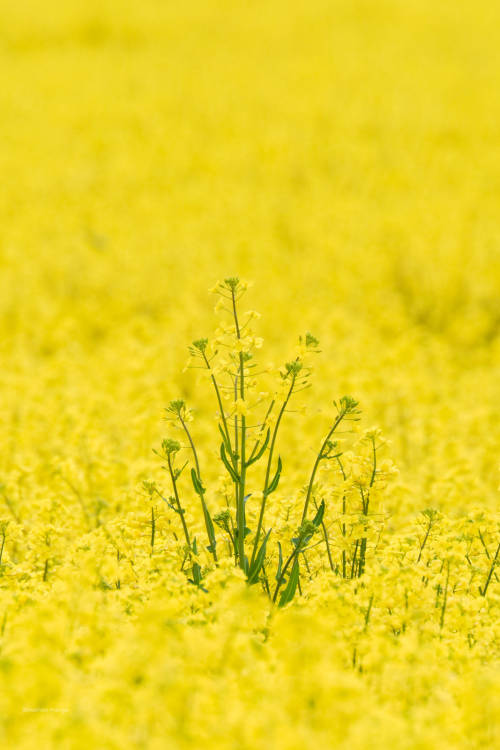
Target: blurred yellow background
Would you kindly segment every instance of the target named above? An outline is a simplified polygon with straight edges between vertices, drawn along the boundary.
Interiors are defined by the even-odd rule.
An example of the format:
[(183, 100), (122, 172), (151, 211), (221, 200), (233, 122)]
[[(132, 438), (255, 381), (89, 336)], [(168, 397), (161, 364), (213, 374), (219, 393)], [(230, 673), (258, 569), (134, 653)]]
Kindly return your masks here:
[[(25, 431), (33, 396), (87, 413), (110, 377), (120, 408), (147, 422), (177, 376), (188, 340), (207, 331), (208, 289), (218, 277), (237, 273), (255, 282), (250, 305), (263, 312), (262, 329), (270, 357), (279, 359), (288, 339), (307, 327), (320, 338), (324, 353), (317, 380), (322, 399), (353, 390), (370, 416), (390, 433), (399, 461), (419, 469), (450, 443), (473, 460), (479, 481), (495, 486), (485, 448), (492, 439), (498, 447), (500, 270), (498, 203), (500, 192), (499, 6), (495, 3), (361, 1), (343, 2), (189, 2), (36, 2), (0, 3), (2, 86), (0, 92), (1, 282), (3, 377), (26, 388), (25, 399), (4, 401), (3, 417)], [(89, 390), (80, 398), (74, 386), (80, 376)], [(152, 397), (140, 415), (133, 397), (145, 398)], [(107, 402), (102, 419), (110, 419), (117, 404)], [(436, 435), (436, 420), (445, 434)]]
[[(488, 0), (458, 2), (427, 0), (194, 0), (184, 3), (156, 0), (0, 1), (0, 417), (0, 481), (6, 501), (0, 515), (35, 536), (42, 524), (56, 525), (68, 540), (84, 533), (81, 509), (93, 507), (111, 524), (124, 511), (147, 515), (148, 507), (136, 487), (157, 468), (151, 449), (165, 433), (161, 408), (172, 398), (183, 396), (209, 421), (198, 428), (207, 473), (214, 450), (214, 406), (193, 372), (182, 373), (191, 339), (210, 334), (217, 322), (208, 290), (217, 279), (236, 274), (253, 282), (245, 303), (263, 314), (257, 329), (264, 339), (263, 362), (285, 360), (299, 335), (310, 329), (322, 342), (305, 420), (290, 421), (282, 453), (293, 479), (309, 469), (311, 452), (330, 417), (332, 400), (348, 392), (360, 401), (367, 425), (378, 424), (392, 444), (388, 452), (401, 471), (386, 503), (395, 523), (430, 505), (456, 518), (476, 507), (497, 509), (500, 455), (500, 4)], [(154, 732), (137, 738), (137, 747), (165, 747)], [(30, 735), (10, 728), (3, 740), (31, 745)], [(17, 556), (32, 562), (30, 541)], [(233, 748), (260, 746), (253, 737)], [(281, 746), (295, 748), (293, 732)], [(324, 742), (321, 733), (300, 741)]]

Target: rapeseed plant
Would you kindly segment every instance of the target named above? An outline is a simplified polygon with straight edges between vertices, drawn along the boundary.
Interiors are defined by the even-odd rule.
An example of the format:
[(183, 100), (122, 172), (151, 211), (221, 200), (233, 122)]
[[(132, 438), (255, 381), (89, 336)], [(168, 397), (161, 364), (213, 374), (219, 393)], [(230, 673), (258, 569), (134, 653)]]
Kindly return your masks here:
[[(371, 515), (369, 509), (371, 496), (386, 473), (377, 464), (377, 454), (382, 445), (380, 429), (366, 432), (360, 444), (369, 444), (370, 460), (363, 456), (351, 457), (358, 467), (351, 469), (349, 479), (342, 463), (343, 452), (334, 438), (346, 424), (358, 422), (361, 412), (355, 399), (347, 395), (333, 402), (336, 414), (316, 456), (305, 491), (298, 529), (290, 540), (271, 538), (272, 530), (265, 522), (266, 507), (270, 496), (278, 490), (283, 469), (282, 456), (275, 457), (280, 426), (295, 395), (309, 387), (311, 374), (310, 355), (318, 352), (319, 341), (309, 332), (300, 339), (294, 358), (278, 369), (278, 381), (267, 404), (258, 378), (264, 374), (255, 359), (255, 349), (262, 347), (262, 339), (254, 334), (252, 323), (256, 316), (256, 312), (240, 313), (240, 301), (249, 286), (237, 277), (230, 277), (216, 284), (214, 290), (220, 298), (215, 310), (229, 313), (230, 322), (219, 326), (212, 344), (208, 338), (196, 339), (189, 348), (192, 362), (189, 366), (206, 370), (212, 384), (218, 410), (219, 457), (231, 487), (232, 500), (225, 494), (227, 507), (218, 510), (213, 519), (205, 498), (207, 490), (203, 482), (197, 451), (189, 425), (193, 420), (193, 413), (182, 399), (172, 400), (166, 408), (167, 418), (184, 433), (193, 465), (190, 470), (193, 489), (200, 500), (209, 552), (216, 566), (218, 562), (216, 529), (220, 529), (223, 541), (228, 539), (227, 552), (252, 585), (259, 581), (273, 602), (283, 606), (294, 598), (297, 588), (302, 592), (305, 575), (300, 573), (300, 562), (304, 563), (309, 581), (326, 565), (320, 553), (326, 551), (330, 569), (346, 578), (361, 577), (365, 571)], [(181, 568), (185, 565), (186, 557), (198, 556), (197, 537), (189, 532), (185, 509), (181, 505), (178, 482), (189, 461), (175, 468), (175, 458), (182, 448), (178, 440), (163, 439), (160, 457), (164, 459), (174, 495), (166, 499), (153, 482), (146, 480), (143, 485), (152, 500), (158, 494), (179, 517), (186, 553)], [(333, 562), (332, 547), (336, 544), (325, 522), (325, 497), (318, 503), (314, 496), (318, 493), (333, 495), (332, 479), (316, 481), (320, 466), (329, 462), (336, 463), (340, 469), (343, 487), (341, 516), (354, 515), (358, 523), (342, 524), (342, 564)], [(265, 467), (263, 483), (256, 510), (251, 510), (255, 481), (251, 474), (261, 460)], [(199, 563), (194, 562), (190, 583), (201, 586), (202, 572)], [(360, 509), (346, 499), (354, 492), (359, 493)], [(255, 530), (248, 526), (250, 516), (257, 518)], [(277, 557), (278, 561), (275, 576), (269, 573)], [(292, 549), (284, 561), (283, 552), (286, 545)], [(315, 534), (322, 529), (322, 540), (316, 543)], [(312, 562), (306, 553), (315, 550)], [(307, 517), (313, 507), (314, 501), (314, 515)]]

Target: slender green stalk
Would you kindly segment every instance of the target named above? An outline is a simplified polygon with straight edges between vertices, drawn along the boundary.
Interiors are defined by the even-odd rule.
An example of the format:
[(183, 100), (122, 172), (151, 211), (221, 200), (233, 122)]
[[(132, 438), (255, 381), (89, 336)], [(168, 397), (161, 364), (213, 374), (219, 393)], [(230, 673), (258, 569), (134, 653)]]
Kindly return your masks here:
[(315, 477), (320, 463), (326, 455), (325, 451), (334, 433), (348, 412), (344, 406), (339, 412), (332, 426), (324, 440), (315, 462), (313, 468), (309, 482), (305, 501), (301, 521), (302, 524), (306, 518)]
[[(238, 416), (239, 415), (235, 414), (234, 419), (234, 453), (238, 461), (239, 445), (239, 427)], [(238, 377), (236, 374), (234, 385), (234, 402), (236, 403), (238, 396)]]
[(218, 562), (215, 539), (213, 532), (213, 526), (208, 508), (204, 496), (204, 492), (201, 477), (200, 467), (197, 452), (190, 432), (185, 421), (182, 416), (180, 409), (178, 415), (178, 416), (190, 444), (195, 463), (199, 489), (196, 490), (201, 502), (205, 525), (211, 551), (215, 562)]
[[(240, 524), (239, 520), (240, 504), (240, 479), (235, 479), (234, 483), (236, 518), (236, 527), (235, 534), (237, 542), (237, 557), (239, 557), (240, 549), (238, 539), (238, 531)], [(239, 476), (238, 470), (239, 452), (239, 424), (238, 415), (235, 413), (234, 420), (234, 463), (236, 466), (235, 473)], [(238, 377), (236, 375), (234, 385), (234, 402), (236, 403), (238, 396)]]
[(257, 552), (264, 516), (267, 499), (273, 455), (277, 436), (281, 421), (293, 391), (295, 384), (297, 373), (293, 373), (290, 386), (279, 413), (274, 429), (270, 445), (265, 477), (263, 493), (258, 522), (254, 543), (252, 555), (252, 563), (254, 560)]
[(500, 541), (496, 550), (495, 556), (492, 561), (484, 587), (479, 589), (481, 596), (485, 597), (492, 577), (497, 560), (500, 553)]
[(230, 526), (229, 534), (232, 542), (233, 546), (235, 561), (235, 566), (237, 566), (238, 560), (238, 551), (236, 537), (236, 529), (235, 529), (232, 517), (230, 516), (229, 520)]
[[(229, 449), (231, 463), (235, 472), (237, 472), (237, 447), (238, 443), (237, 436), (237, 417), (235, 417), (235, 434), (236, 438), (235, 443), (235, 449), (233, 450), (229, 428), (223, 405), (219, 387), (216, 379), (212, 372), (210, 375), (218, 403), (222, 425), (222, 429)], [(205, 349), (203, 349), (201, 353), (207, 368), (211, 371), (210, 363), (206, 355)], [(236, 506), (237, 504), (238, 489), (236, 483), (235, 484), (235, 490)]]
[[(370, 499), (370, 491), (374, 484), (377, 472), (377, 450), (374, 436), (372, 434), (373, 463), (373, 467), (370, 482), (365, 496), (361, 487), (360, 489), (362, 500), (362, 508), (364, 516), (368, 516), (368, 512)], [(367, 538), (363, 537), (361, 540), (358, 569), (358, 577), (361, 577), (364, 571), (366, 562)]]
[(171, 458), (171, 454), (167, 452), (167, 459), (168, 467), (172, 483), (173, 491), (178, 513), (180, 516), (184, 534), (186, 543), (189, 549), (192, 550), (190, 537), (186, 522), (184, 517), (185, 513), (181, 505), (177, 487), (177, 483), (174, 470), (172, 464)]
[[(334, 571), (334, 565), (330, 547), (329, 538), (327, 530), (324, 519), (321, 522), (321, 526), (325, 543), (330, 568), (333, 573)], [(316, 510), (319, 510), (316, 501), (315, 501)]]
[(369, 601), (365, 615), (365, 631), (367, 628), (369, 623), (371, 611), (374, 599), (374, 594), (372, 594)]
[(427, 542), (433, 525), (432, 518), (429, 518), (428, 525), (425, 533), (424, 538), (420, 547), (419, 553), (417, 559), (417, 563), (419, 563), (421, 559), (423, 551), (425, 547)]
[(374, 483), (376, 477), (377, 469), (377, 448), (375, 442), (375, 438), (372, 434), (372, 440), (373, 462), (373, 468), (370, 483), (370, 487), (372, 487)]
[(488, 560), (491, 557), (488, 549), (481, 531), (481, 529), (478, 529), (478, 532), (479, 538), (482, 544), (486, 554)]
[(290, 565), (298, 554), (300, 550), (298, 545), (292, 552), (287, 560), (284, 565), (280, 576), (278, 580), (276, 585), (275, 590), (272, 601), (275, 603), (280, 589), (285, 577), (287, 571)]
[[(345, 580), (347, 576), (347, 558), (345, 548), (343, 548), (342, 553), (342, 575)], [(341, 457), (337, 457), (337, 461), (341, 471), (344, 482), (346, 481), (346, 476), (342, 462), (340, 458)], [(342, 514), (345, 519), (346, 512), (346, 497), (344, 493), (342, 503)], [(344, 520), (341, 525), (341, 533), (344, 538), (346, 537), (346, 525)]]
[(351, 569), (351, 579), (354, 578), (354, 573), (356, 569), (356, 561), (358, 548), (359, 544), (359, 540), (356, 540), (355, 545), (354, 553), (353, 555)]
[(154, 508), (152, 505), (151, 510), (151, 538), (150, 542), (151, 548), (151, 553), (153, 552), (155, 541), (156, 525), (156, 521), (154, 512)]
[[(246, 570), (245, 557), (245, 494), (246, 472), (246, 418), (243, 413), (241, 416), (241, 440), (239, 454), (240, 469), (239, 476), (239, 486), (237, 490), (237, 537), (239, 564), (240, 568)], [(244, 361), (243, 352), (239, 351), (239, 396), (243, 402), (245, 399), (245, 384)], [(233, 314), (237, 338), (240, 342), (241, 337), (236, 304), (235, 288), (232, 286), (231, 293)], [(237, 436), (238, 430), (238, 420), (236, 414), (235, 419), (235, 431)], [(236, 391), (238, 391), (238, 384), (236, 384)]]
[[(201, 355), (206, 367), (210, 373), (210, 376), (215, 393), (219, 408), (220, 417), (222, 425), (222, 432), (229, 452), (232, 465), (235, 472), (237, 472), (237, 447), (238, 443), (237, 434), (237, 420), (235, 424), (236, 433), (235, 448), (233, 449), (229, 427), (222, 401), (222, 397), (220, 392), (220, 388), (215, 376), (212, 371), (210, 363), (206, 353), (206, 347), (208, 343), (208, 339), (201, 339), (193, 343), (193, 348)], [(237, 392), (237, 384), (235, 387)], [(235, 393), (235, 400), (237, 396)]]
[(364, 537), (361, 539), (360, 550), (358, 568), (358, 577), (361, 577), (364, 571), (366, 558), (367, 540), (368, 538)]
[[(273, 603), (276, 602), (277, 596), (285, 577), (287, 571), (292, 562), (294, 562), (298, 555), (305, 552), (312, 537), (318, 530), (319, 519), (312, 522), (312, 521), (301, 524), (301, 526), (298, 530), (298, 534), (297, 538), (293, 540), (294, 548), (284, 565), (277, 579), (277, 583), (273, 598)], [(324, 504), (323, 506), (323, 513), (324, 511)], [(293, 569), (291, 574), (293, 574)]]
[[(210, 363), (206, 355), (206, 353), (203, 349), (202, 356), (207, 368), (210, 372), (210, 376), (214, 389), (219, 406), (219, 410), (224, 432), (227, 440), (228, 446), (231, 447), (231, 440), (225, 412), (223, 407), (222, 400), (219, 387), (216, 379), (214, 375), (211, 371)], [(231, 450), (231, 456), (233, 455)]]
[(441, 609), (440, 624), (440, 629), (443, 628), (446, 609), (447, 604), (448, 590), (449, 580), (450, 566), (450, 562), (451, 561), (447, 560), (447, 573), (445, 587), (443, 600), (443, 604)]
[(199, 480), (201, 481), (201, 475), (199, 462), (197, 452), (191, 435), (188, 429), (187, 425), (179, 410), (179, 419), (188, 439), (193, 455), (195, 463), (196, 468), (196, 472)]
[(5, 543), (6, 539), (6, 536), (5, 529), (2, 534), (2, 542), (0, 550), (0, 565), (2, 564), (2, 560)]
[(273, 399), (270, 404), (268, 408), (267, 412), (262, 423), (255, 443), (249, 457), (248, 461), (251, 462), (254, 458), (258, 451), (259, 446), (262, 438), (263, 433), (267, 424), (269, 417), (275, 405), (275, 399)]
[[(347, 557), (345, 549), (343, 549), (342, 552), (342, 570), (343, 578), (346, 579), (347, 575)], [(343, 524), (343, 535), (345, 538), (345, 524)], [(345, 499), (344, 501), (344, 509), (345, 507)]]

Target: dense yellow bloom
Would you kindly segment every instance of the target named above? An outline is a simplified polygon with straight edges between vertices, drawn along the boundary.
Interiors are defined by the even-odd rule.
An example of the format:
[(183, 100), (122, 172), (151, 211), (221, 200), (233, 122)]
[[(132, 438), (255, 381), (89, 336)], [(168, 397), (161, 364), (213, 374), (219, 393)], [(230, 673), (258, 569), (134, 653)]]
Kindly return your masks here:
[[(2, 200), (0, 204), (0, 748), (275, 750), (329, 749), (470, 750), (498, 747), (500, 706), (499, 457), (500, 453), (499, 148), (500, 5), (490, 1), (298, 0), (241, 3), (215, 2), (3, 0), (0, 6)], [(360, 402), (364, 418), (336, 437), (341, 458), (322, 461), (311, 489), (311, 515), (325, 500), (324, 524), (300, 560), (305, 590), (283, 609), (272, 608), (260, 584), (249, 587), (234, 560), (230, 533), (220, 529), (217, 567), (209, 554), (202, 512), (187, 467), (178, 478), (184, 513), (179, 513), (159, 458), (150, 451), (167, 439), (180, 471), (189, 451), (188, 440), (161, 411), (174, 399), (186, 400), (185, 418), (198, 446), (207, 504), (223, 525), (234, 484), (220, 465), (220, 405), (213, 397), (212, 378), (220, 381), (231, 432), (244, 414), (252, 440), (262, 426), (264, 401), (277, 400), (264, 425), (272, 430), (289, 386), (286, 366), (300, 363), (305, 389), (287, 407), (276, 451), (284, 465), (279, 487), (269, 496), (265, 526), (290, 554), (317, 451), (336, 413), (333, 400), (348, 392)], [(231, 299), (218, 298), (215, 316), (206, 288), (219, 277), (214, 293), (240, 273), (255, 283), (238, 282), (250, 309), (241, 316), (241, 339), (227, 317)], [(253, 533), (264, 488), (264, 471), (249, 472), (247, 519)], [(235, 350), (244, 355), (249, 398), (234, 398)], [(210, 365), (191, 354), (185, 370), (186, 345), (196, 340)], [(269, 580), (274, 582), (280, 558), (275, 545), (269, 551)], [(350, 575), (363, 545), (367, 568), (360, 577)], [(181, 515), (188, 521), (197, 553), (182, 538)], [(195, 564), (202, 570), (204, 590), (189, 582)]]

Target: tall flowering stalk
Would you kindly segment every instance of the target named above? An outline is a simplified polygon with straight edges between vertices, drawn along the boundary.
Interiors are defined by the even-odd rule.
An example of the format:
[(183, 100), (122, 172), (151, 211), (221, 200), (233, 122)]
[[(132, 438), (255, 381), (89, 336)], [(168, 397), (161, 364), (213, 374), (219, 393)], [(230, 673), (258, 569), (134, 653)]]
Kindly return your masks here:
[[(336, 414), (315, 458), (306, 487), (297, 531), (290, 541), (290, 552), (284, 557), (282, 538), (271, 546), (272, 530), (265, 525), (270, 496), (278, 490), (283, 469), (283, 461), (278, 449), (280, 429), (294, 395), (309, 387), (310, 355), (318, 352), (319, 342), (310, 332), (300, 338), (294, 356), (279, 369), (278, 385), (265, 406), (266, 393), (258, 388), (259, 377), (266, 372), (257, 368), (255, 353), (263, 341), (253, 333), (252, 323), (258, 315), (254, 311), (241, 312), (240, 302), (248, 286), (235, 276), (216, 284), (213, 291), (218, 295), (217, 311), (227, 314), (229, 320), (217, 329), (214, 339), (198, 338), (189, 346), (191, 366), (200, 368), (208, 374), (216, 401), (219, 439), (218, 455), (233, 494), (225, 492), (226, 507), (211, 513), (194, 433), (191, 428), (192, 413), (183, 400), (172, 400), (166, 409), (167, 418), (181, 430), (190, 456), (182, 468), (176, 470), (173, 461), (183, 446), (177, 441), (164, 440), (163, 449), (174, 494), (167, 502), (173, 511), (179, 515), (193, 574), (190, 580), (200, 586), (204, 572), (198, 562), (199, 554), (195, 536), (189, 532), (186, 514), (181, 504), (178, 483), (183, 469), (191, 461), (190, 473), (192, 488), (199, 501), (207, 540), (206, 548), (215, 566), (219, 564), (219, 556), (226, 548), (251, 585), (259, 581), (272, 600), (281, 606), (292, 600), (297, 590), (301, 590), (301, 563), (305, 562), (307, 575), (302, 584), (313, 575), (305, 552), (316, 551), (315, 561), (325, 558), (330, 572), (346, 571), (346, 553), (344, 548), (342, 565), (335, 563), (325, 517), (326, 503), (324, 498), (319, 503), (315, 496), (320, 465), (332, 461), (332, 465), (342, 465), (338, 440), (333, 439), (343, 424), (359, 420), (360, 412), (357, 401), (347, 395), (333, 402)], [(352, 557), (358, 576), (363, 572), (366, 558), (367, 538), (356, 541), (356, 550)], [(262, 465), (262, 492), (255, 493), (255, 467), (260, 461)], [(368, 495), (377, 477), (376, 454), (374, 447), (374, 461), (368, 493), (363, 512), (368, 515)], [(221, 500), (221, 494), (212, 488), (210, 504)], [(277, 565), (274, 586), (270, 581), (268, 572), (273, 565)], [(148, 484), (149, 492), (163, 496), (154, 485)]]

